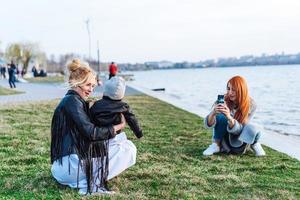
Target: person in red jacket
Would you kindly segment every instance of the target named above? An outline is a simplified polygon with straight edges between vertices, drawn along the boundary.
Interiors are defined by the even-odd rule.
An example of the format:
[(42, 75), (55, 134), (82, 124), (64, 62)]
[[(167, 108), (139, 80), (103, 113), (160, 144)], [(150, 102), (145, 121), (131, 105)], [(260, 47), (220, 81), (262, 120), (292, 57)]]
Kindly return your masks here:
[(109, 79), (111, 79), (111, 77), (115, 76), (117, 74), (118, 70), (118, 69), (117, 65), (113, 62), (109, 65)]

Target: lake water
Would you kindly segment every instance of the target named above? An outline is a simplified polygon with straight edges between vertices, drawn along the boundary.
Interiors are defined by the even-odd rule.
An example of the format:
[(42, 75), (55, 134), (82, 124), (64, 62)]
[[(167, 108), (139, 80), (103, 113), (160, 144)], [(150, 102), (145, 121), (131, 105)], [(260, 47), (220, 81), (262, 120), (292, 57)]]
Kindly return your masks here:
[(218, 94), (224, 94), (226, 91), (226, 84), (229, 79), (236, 75), (242, 75), (247, 81), (251, 97), (256, 101), (258, 108), (252, 122), (259, 124), (267, 130), (283, 134), (300, 136), (300, 65), (287, 65), (285, 66), (267, 66), (245, 67), (212, 68), (194, 69), (157, 70), (137, 72), (134, 72), (134, 84), (148, 89), (161, 88), (166, 88), (164, 94), (173, 99), (187, 105), (189, 110), (200, 110), (201, 115), (204, 116), (209, 113), (210, 109)]

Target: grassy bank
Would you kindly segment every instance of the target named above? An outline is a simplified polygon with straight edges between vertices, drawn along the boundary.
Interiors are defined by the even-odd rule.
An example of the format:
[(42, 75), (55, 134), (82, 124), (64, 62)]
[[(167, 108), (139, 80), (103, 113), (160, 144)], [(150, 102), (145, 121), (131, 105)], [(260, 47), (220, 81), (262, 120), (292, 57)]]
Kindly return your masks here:
[[(202, 156), (202, 151), (210, 144), (211, 132), (202, 128), (203, 121), (199, 117), (147, 96), (132, 96), (126, 98), (137, 115), (143, 127), (145, 137), (139, 141), (135, 139), (134, 134), (127, 129), (127, 135), (136, 144), (138, 151), (137, 164), (110, 182), (111, 188), (118, 192), (111, 199), (200, 199), (204, 198), (213, 199), (300, 199), (300, 162), (276, 151), (266, 148), (268, 156), (263, 158), (257, 158), (250, 152), (243, 156), (221, 155), (206, 158)], [(0, 107), (0, 198), (31, 199), (81, 199), (76, 190), (58, 185), (50, 175), (49, 146), (51, 116), (58, 101), (48, 101), (39, 103), (22, 105), (11, 107)], [(88, 199), (96, 199), (99, 197), (91, 197)]]
[(5, 88), (1, 86), (0, 87), (0, 95), (10, 95), (23, 93), (23, 92), (15, 90), (16, 89), (11, 89)]
[(48, 76), (46, 77), (38, 77), (28, 78), (24, 79), (32, 83), (63, 83), (64, 81), (64, 76)]

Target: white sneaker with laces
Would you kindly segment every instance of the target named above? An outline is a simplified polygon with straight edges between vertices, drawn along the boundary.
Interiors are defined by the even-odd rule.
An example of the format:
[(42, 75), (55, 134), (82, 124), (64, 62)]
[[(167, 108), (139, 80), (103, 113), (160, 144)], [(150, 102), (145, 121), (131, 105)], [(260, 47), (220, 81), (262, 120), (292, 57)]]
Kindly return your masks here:
[(257, 157), (258, 156), (265, 156), (266, 154), (262, 147), (260, 143), (256, 142), (258, 143), (256, 143), (252, 145), (251, 146), (251, 147), (254, 151)]
[(221, 152), (220, 151), (220, 147), (215, 143), (213, 143), (210, 145), (209, 146), (203, 153), (204, 156), (209, 156), (214, 154), (215, 153)]
[(94, 192), (90, 193), (88, 193), (87, 194), (86, 189), (80, 189), (79, 192), (80, 195), (92, 196), (103, 195), (112, 195), (116, 193), (113, 191), (111, 191), (103, 187), (100, 188), (98, 188), (98, 190)]

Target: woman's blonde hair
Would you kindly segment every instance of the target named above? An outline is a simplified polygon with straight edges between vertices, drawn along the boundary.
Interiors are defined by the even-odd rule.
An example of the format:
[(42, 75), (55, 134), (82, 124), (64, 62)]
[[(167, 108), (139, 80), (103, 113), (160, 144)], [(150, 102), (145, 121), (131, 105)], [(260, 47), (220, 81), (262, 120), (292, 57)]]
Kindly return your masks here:
[(235, 113), (234, 118), (238, 121), (243, 124), (247, 123), (248, 119), (248, 116), (250, 108), (251, 99), (249, 95), (248, 89), (246, 81), (243, 77), (239, 76), (234, 76), (228, 81), (227, 86), (228, 87), (229, 82), (231, 86), (236, 92), (236, 102), (233, 102), (227, 97), (225, 100), (228, 106), (231, 110), (234, 109), (234, 106), (237, 106), (237, 110)]
[(80, 61), (80, 59), (76, 58), (77, 59), (73, 59), (69, 64), (68, 62), (67, 66), (69, 73), (69, 77), (68, 82), (70, 87), (72, 88), (83, 85), (85, 83), (89, 80), (92, 80), (96, 82), (96, 77), (95, 73), (90, 66), (86, 63)]

